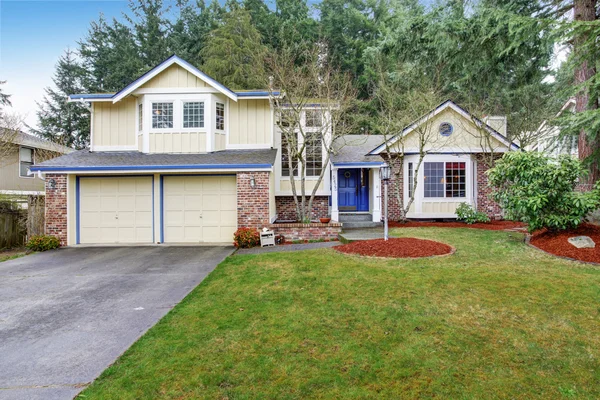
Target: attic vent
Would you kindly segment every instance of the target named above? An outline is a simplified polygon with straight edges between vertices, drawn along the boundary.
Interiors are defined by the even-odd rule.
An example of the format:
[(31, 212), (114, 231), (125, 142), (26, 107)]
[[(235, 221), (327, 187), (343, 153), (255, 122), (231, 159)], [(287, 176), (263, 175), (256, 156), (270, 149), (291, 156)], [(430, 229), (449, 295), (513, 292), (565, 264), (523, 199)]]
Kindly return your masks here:
[(450, 136), (453, 132), (453, 127), (450, 123), (446, 122), (442, 123), (441, 123), (439, 127), (439, 132), (442, 136), (446, 137)]

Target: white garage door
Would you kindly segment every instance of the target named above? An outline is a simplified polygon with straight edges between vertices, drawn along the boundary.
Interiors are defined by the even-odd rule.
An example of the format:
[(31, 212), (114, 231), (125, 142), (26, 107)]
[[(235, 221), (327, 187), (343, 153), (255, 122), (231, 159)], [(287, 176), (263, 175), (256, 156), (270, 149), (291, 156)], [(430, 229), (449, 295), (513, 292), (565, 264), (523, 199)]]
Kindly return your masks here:
[(164, 242), (169, 243), (226, 242), (231, 242), (237, 226), (237, 211), (236, 180), (235, 176), (165, 176), (163, 181), (164, 209)]
[(152, 182), (152, 177), (115, 177), (103, 178), (83, 177), (79, 179), (80, 201), (80, 221), (79, 242), (83, 244), (104, 243), (153, 243)]

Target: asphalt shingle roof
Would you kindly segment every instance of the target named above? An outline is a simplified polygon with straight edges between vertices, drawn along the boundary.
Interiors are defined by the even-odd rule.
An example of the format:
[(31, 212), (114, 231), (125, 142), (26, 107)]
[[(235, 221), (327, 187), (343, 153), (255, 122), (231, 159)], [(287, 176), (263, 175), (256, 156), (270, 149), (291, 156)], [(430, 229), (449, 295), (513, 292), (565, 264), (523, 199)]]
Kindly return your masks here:
[(91, 152), (87, 150), (83, 150), (59, 157), (34, 165), (30, 170), (49, 170), (53, 168), (111, 167), (123, 169), (130, 167), (137, 169), (144, 167), (159, 167), (186, 166), (189, 170), (195, 167), (226, 166), (253, 165), (260, 166), (273, 166), (277, 152), (275, 149), (253, 149), (251, 150), (226, 150), (209, 153), (191, 154), (146, 154), (138, 152)]
[(345, 135), (336, 139), (334, 143), (334, 154), (332, 154), (331, 159), (333, 164), (357, 162), (383, 162), (384, 160), (378, 155), (372, 156), (366, 155), (375, 148), (384, 142), (384, 137), (379, 135)]

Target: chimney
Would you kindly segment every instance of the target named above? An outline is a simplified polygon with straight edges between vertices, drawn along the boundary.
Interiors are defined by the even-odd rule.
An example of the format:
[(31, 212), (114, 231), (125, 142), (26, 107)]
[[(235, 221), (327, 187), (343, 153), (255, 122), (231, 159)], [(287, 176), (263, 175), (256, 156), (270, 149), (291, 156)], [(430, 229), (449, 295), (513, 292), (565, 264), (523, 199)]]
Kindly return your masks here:
[(484, 122), (492, 128), (501, 134), (506, 137), (507, 135), (507, 117), (505, 116), (487, 116), (485, 117), (484, 118)]

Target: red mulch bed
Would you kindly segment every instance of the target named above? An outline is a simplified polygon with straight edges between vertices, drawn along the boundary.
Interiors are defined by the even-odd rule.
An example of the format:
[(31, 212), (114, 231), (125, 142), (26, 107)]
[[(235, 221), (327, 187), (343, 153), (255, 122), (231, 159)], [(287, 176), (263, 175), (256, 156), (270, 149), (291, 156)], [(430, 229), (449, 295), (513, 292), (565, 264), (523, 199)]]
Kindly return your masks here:
[[(530, 244), (556, 256), (567, 257), (582, 261), (600, 263), (600, 227), (588, 224), (582, 224), (578, 229), (556, 232), (551, 232), (543, 230), (535, 232), (530, 241)], [(568, 238), (575, 236), (589, 236), (597, 244), (596, 248), (578, 249), (568, 242)]]
[(449, 254), (453, 253), (453, 248), (449, 245), (429, 240), (410, 238), (390, 238), (387, 242), (382, 239), (356, 241), (343, 245), (334, 247), (335, 250), (348, 254), (355, 254), (365, 256), (399, 258), (415, 258)]
[(487, 223), (482, 223), (468, 224), (461, 222), (428, 222), (410, 221), (405, 223), (399, 222), (389, 222), (389, 227), (400, 228), (434, 227), (453, 228), (467, 228), (491, 230), (504, 230), (508, 229), (521, 228), (525, 227), (525, 224), (521, 222), (509, 221), (491, 221)]

